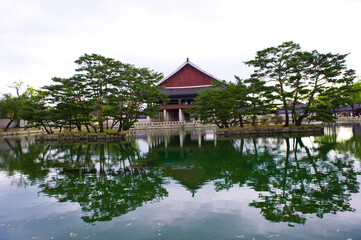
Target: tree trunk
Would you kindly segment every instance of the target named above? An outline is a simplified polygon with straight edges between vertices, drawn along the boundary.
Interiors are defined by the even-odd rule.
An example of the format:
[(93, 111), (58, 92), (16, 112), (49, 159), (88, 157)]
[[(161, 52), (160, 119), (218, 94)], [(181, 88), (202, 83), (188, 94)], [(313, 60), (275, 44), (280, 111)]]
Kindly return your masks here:
[(119, 121), (116, 121), (114, 118), (110, 129), (113, 129), (115, 126)]
[(49, 130), (47, 128), (43, 122), (42, 125), (47, 133), (48, 134), (50, 134)]
[(104, 132), (103, 121), (98, 121), (99, 127), (99, 132)]
[(244, 127), (243, 117), (241, 116), (239, 116), (240, 123), (240, 127)]
[(286, 106), (285, 108), (285, 122), (284, 127), (288, 127), (289, 125), (289, 116), (288, 111)]
[(300, 117), (295, 120), (295, 125), (297, 126), (301, 126), (303, 119), (303, 117)]
[(7, 125), (6, 126), (4, 130), (6, 132), (14, 120), (15, 119), (11, 119)]
[(121, 120), (117, 121), (119, 122), (118, 131), (119, 132), (122, 130), (123, 126), (123, 121)]
[(91, 124), (89, 124), (93, 129), (95, 132), (96, 134), (97, 132), (96, 127)]
[(255, 113), (252, 117), (252, 126), (255, 126), (256, 121), (256, 117)]
[(22, 120), (17, 120), (15, 121), (16, 123), (15, 127), (18, 128), (20, 128), (20, 121)]
[(85, 124), (85, 126), (87, 130), (88, 133), (90, 133), (90, 128), (89, 130), (88, 124)]
[[(288, 127), (289, 125), (289, 119), (288, 108), (285, 96), (282, 97), (283, 103), (283, 105), (285, 113), (285, 122), (284, 127)], [(282, 92), (283, 94), (283, 89)]]

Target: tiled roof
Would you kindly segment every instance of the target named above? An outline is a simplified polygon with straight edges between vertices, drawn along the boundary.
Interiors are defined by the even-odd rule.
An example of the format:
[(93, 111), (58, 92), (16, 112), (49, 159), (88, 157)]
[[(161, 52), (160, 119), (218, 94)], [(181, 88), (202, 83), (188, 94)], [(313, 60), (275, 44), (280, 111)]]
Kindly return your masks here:
[(187, 59), (182, 65), (169, 75), (158, 82), (158, 86), (159, 85), (164, 82), (170, 78), (174, 75), (184, 67), (187, 65), (189, 65), (206, 75), (210, 77), (212, 79), (221, 81), (222, 80), (218, 78), (205, 71), (197, 66), (193, 63), (187, 58)]
[[(342, 107), (336, 110), (336, 112), (349, 111), (353, 110), (351, 109), (353, 108), (349, 105), (348, 105), (344, 107)], [(361, 104), (355, 104), (354, 106), (354, 110), (360, 109), (361, 108)]]

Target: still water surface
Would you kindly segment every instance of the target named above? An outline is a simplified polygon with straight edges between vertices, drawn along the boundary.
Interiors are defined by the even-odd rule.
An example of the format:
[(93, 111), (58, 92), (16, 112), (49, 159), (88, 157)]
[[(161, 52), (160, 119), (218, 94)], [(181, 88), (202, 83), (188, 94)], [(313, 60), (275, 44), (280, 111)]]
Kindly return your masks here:
[(37, 143), (30, 137), (16, 139), (12, 138), (0, 139), (0, 239), (169, 239), (361, 239), (361, 197), (360, 190), (361, 126), (357, 124), (339, 124), (326, 127), (324, 136), (297, 136), (216, 138), (211, 131), (199, 130), (183, 131), (179, 130), (138, 132), (136, 139), (130, 141), (77, 143)]

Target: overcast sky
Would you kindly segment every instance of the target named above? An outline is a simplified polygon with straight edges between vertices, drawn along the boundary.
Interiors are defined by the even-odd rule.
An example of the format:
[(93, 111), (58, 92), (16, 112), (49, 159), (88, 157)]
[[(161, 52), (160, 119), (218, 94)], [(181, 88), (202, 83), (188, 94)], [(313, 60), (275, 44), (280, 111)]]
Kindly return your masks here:
[(252, 71), (243, 62), (254, 58), (256, 51), (288, 41), (299, 43), (304, 50), (316, 49), (321, 52), (349, 53), (347, 64), (361, 75), (361, 21), (360, 17), (361, 0), (174, 0), (56, 0), (0, 0), (0, 93), (10, 92), (8, 85), (15, 81), (22, 81), (26, 84), (38, 88), (46, 84), (51, 84), (51, 77), (71, 77), (76, 67), (75, 61), (80, 55), (95, 53), (127, 63), (131, 63), (138, 67), (148, 67), (167, 76), (184, 62), (187, 57), (198, 66), (217, 77), (229, 81), (234, 79), (234, 74), (246, 79)]

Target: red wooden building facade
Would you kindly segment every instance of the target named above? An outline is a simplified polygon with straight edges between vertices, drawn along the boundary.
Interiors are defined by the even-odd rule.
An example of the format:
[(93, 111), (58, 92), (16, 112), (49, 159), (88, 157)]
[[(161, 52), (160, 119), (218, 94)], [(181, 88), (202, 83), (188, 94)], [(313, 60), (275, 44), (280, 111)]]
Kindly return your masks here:
[(212, 79), (221, 80), (201, 69), (197, 66), (191, 62), (187, 57), (187, 61), (182, 64), (181, 66), (168, 76), (157, 84), (166, 88), (159, 90), (169, 95), (170, 102), (162, 106), (159, 115), (159, 120), (167, 122), (170, 121), (191, 121), (191, 116), (183, 109), (190, 108), (194, 108), (193, 103), (194, 99), (199, 91), (205, 88), (210, 87)]

